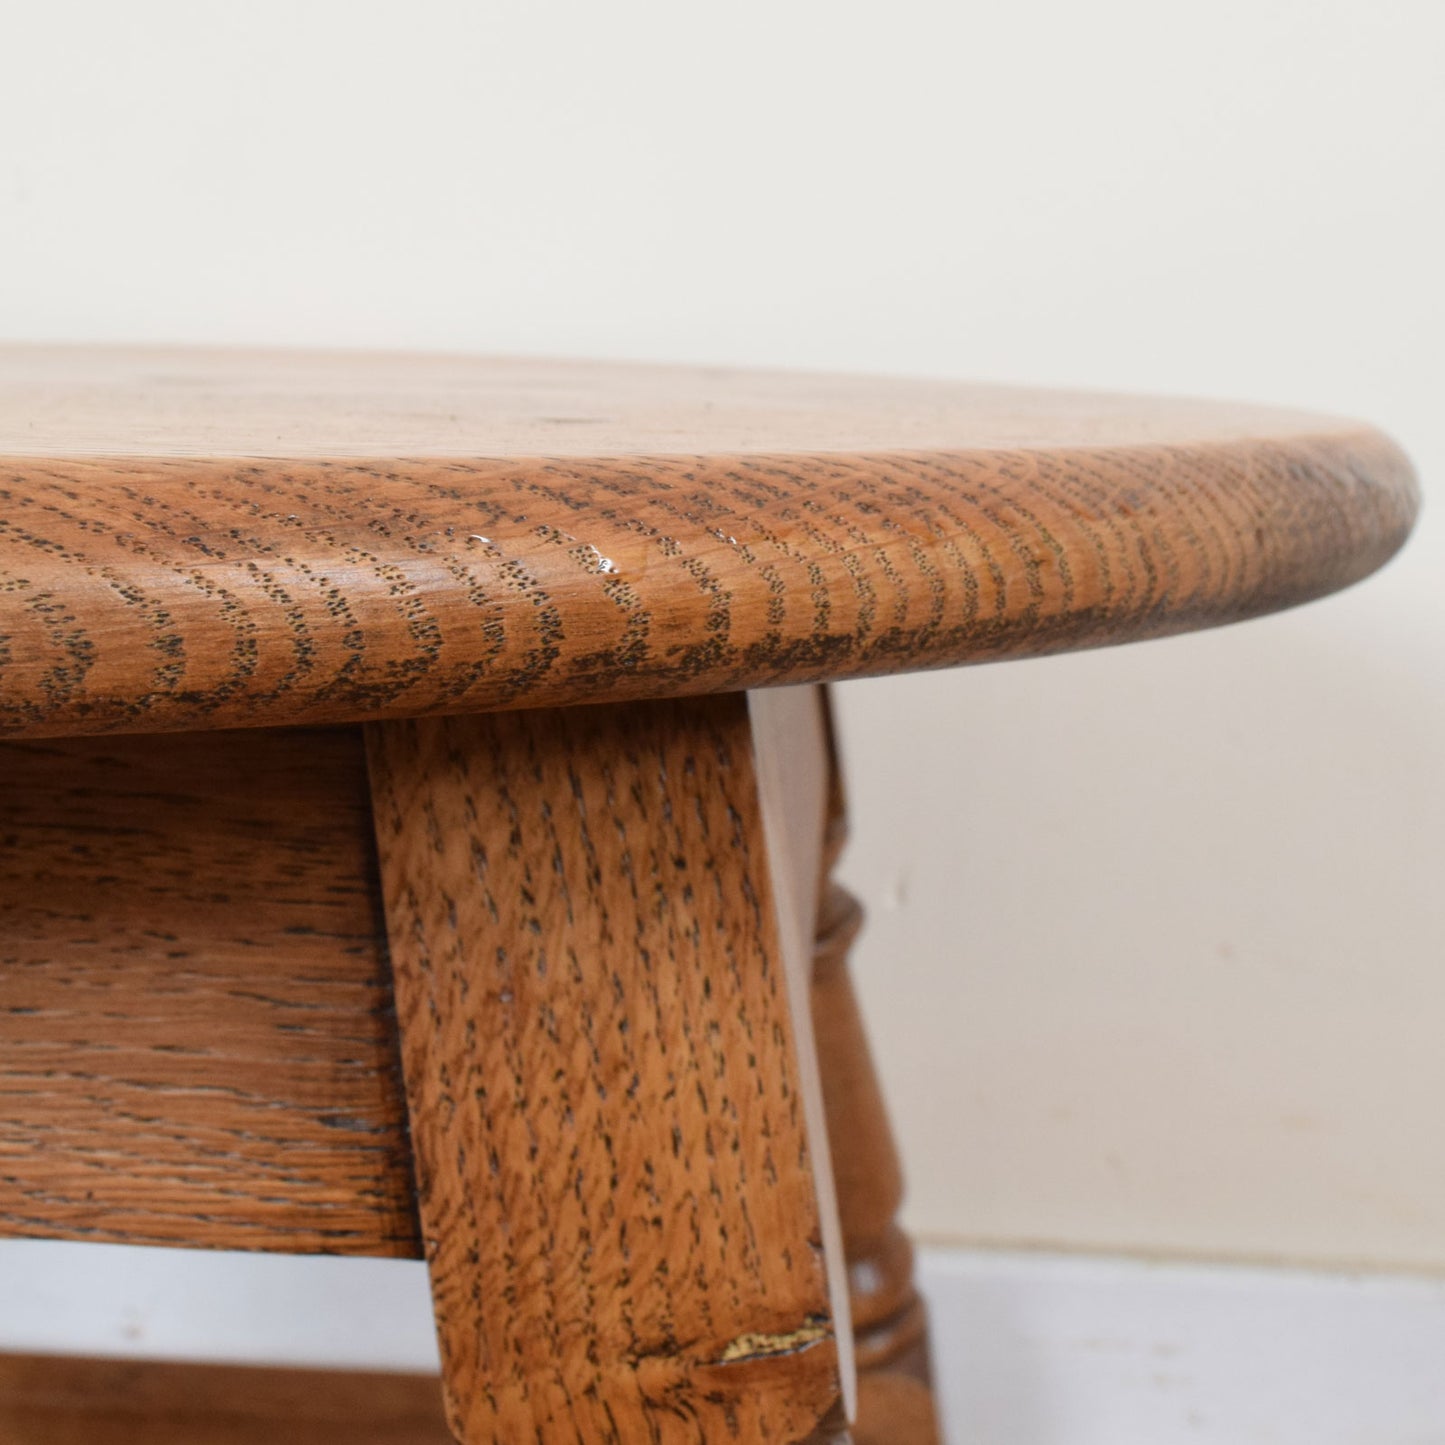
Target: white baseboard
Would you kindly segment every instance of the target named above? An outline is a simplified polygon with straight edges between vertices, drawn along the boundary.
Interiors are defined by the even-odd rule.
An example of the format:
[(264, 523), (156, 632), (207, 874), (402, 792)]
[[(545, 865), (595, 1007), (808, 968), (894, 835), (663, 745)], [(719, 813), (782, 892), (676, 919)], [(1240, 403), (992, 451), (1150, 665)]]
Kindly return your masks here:
[(1349, 1276), (1228, 1266), (1152, 1264), (1132, 1260), (930, 1249), (921, 1258), (921, 1277), (933, 1311), (939, 1389), (950, 1441), (957, 1445), (1431, 1445), (1445, 1443), (1445, 1281), (1380, 1275)]
[[(921, 1253), (920, 1275), (933, 1312), (939, 1395), (954, 1445), (1445, 1445), (1445, 1281), (1378, 1275), (1356, 1276), (1022, 1253), (929, 1249)], [(411, 1262), (323, 1259), (0, 1241), (0, 1350), (433, 1370), (436, 1362), (424, 1268)]]

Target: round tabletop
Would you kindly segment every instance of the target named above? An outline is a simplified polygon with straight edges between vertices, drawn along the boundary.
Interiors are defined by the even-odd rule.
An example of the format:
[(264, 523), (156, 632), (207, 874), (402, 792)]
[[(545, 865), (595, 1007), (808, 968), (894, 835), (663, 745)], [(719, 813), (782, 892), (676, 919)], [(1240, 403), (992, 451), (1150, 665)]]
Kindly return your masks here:
[(1389, 439), (1362, 423), (1240, 405), (885, 379), (461, 356), (16, 347), (0, 349), (0, 730), (17, 736), (333, 722), (698, 693), (862, 676), (1122, 642), (1239, 620), (1337, 590), (1380, 566), (1407, 536), (1418, 502), (1411, 466)]

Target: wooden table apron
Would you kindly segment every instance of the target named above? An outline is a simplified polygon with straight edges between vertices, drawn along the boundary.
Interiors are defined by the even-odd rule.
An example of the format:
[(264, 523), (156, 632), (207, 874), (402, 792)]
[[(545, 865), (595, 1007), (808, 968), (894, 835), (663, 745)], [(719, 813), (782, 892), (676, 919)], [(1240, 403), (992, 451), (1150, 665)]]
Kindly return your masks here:
[(176, 1440), (422, 1442), (842, 1442), (921, 1445), (936, 1439), (924, 1314), (899, 1213), (902, 1177), (845, 962), (859, 909), (830, 879), (847, 827), (823, 681), (1120, 642), (1238, 620), (1345, 587), (1384, 562), (1407, 536), (1418, 499), (1410, 466), (1389, 440), (1359, 423), (1230, 405), (776, 374), (451, 358), (0, 348), (0, 1012), (0, 1231), (11, 1236), (427, 1259), (443, 1384), (359, 1374), (340, 1388), (308, 1372), (16, 1359), (0, 1362), (0, 1437), (25, 1445)]

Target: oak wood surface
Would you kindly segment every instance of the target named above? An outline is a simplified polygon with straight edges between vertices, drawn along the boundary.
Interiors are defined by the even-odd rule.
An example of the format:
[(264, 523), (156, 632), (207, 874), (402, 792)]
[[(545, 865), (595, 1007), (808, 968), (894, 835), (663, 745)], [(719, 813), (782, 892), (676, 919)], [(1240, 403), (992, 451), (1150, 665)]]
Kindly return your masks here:
[(382, 934), (364, 753), (358, 731), (337, 729), (64, 740), (0, 744), (0, 1234), (225, 1248), (416, 1256), (419, 1246), (388, 971)]
[(0, 353), (0, 730), (22, 735), (332, 722), (697, 693), (873, 674), (1126, 641), (1239, 619), (1325, 594), (1380, 566), (1406, 535), (1417, 501), (1409, 465), (1389, 440), (1362, 424), (1230, 405), (1016, 391), (953, 384), (536, 361), (9, 348)]
[(440, 1381), (425, 1375), (185, 1364), (132, 1360), (0, 1355), (0, 1440), (6, 1445), (454, 1445), (442, 1413)]
[(726, 698), (381, 724), (368, 728), (382, 869), (422, 1218), (452, 1428), (467, 1445), (534, 1441), (779, 1443), (839, 1437), (845, 1381), (828, 1282), (820, 1199), (805, 1120), (805, 1080), (779, 932), (745, 699)]

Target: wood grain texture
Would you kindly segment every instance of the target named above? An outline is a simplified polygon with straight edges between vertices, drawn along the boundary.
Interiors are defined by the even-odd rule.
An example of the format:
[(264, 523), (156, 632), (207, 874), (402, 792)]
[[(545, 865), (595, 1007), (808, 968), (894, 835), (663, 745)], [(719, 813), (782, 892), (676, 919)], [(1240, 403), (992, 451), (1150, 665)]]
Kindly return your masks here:
[(0, 1439), (7, 1445), (453, 1445), (442, 1411), (439, 1380), (428, 1376), (32, 1356), (0, 1356)]
[(377, 825), (424, 1233), (453, 1429), (469, 1445), (551, 1442), (787, 1442), (838, 1437), (843, 1389), (786, 969), (781, 955), (744, 698), (389, 723), (369, 728)]
[(243, 1249), (416, 1256), (419, 1246), (362, 744), (355, 730), (320, 730), (63, 740), (0, 745), (0, 1234)]
[(956, 385), (671, 369), (450, 359), (37, 350), (0, 353), (0, 730), (23, 735), (333, 722), (686, 694), (883, 673), (1120, 642), (1236, 620), (1319, 596), (1368, 574), (1402, 543), (1417, 505), (1410, 465), (1388, 439), (1360, 424), (1227, 405), (1014, 391)]

